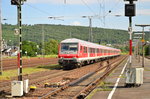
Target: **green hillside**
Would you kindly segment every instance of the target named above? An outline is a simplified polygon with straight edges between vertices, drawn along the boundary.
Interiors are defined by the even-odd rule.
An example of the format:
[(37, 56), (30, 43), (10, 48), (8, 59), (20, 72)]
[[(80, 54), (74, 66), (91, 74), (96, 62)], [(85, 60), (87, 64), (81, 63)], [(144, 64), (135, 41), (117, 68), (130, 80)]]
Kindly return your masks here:
[[(45, 36), (45, 41), (48, 41), (50, 39), (54, 39), (60, 41), (67, 38), (76, 38), (84, 40), (88, 40), (89, 34), (89, 29), (88, 27), (78, 26), (72, 26), (56, 25), (42, 24), (39, 24), (35, 25), (23, 25), (22, 32), (22, 37), (24, 42), (26, 40), (35, 42), (39, 44), (42, 42), (42, 31), (44, 32)], [(108, 29), (100, 28), (95, 28), (97, 27), (93, 28), (93, 32), (94, 40), (95, 43), (99, 43), (100, 42), (104, 44), (108, 43), (111, 44), (122, 44), (127, 41), (128, 41), (128, 35), (127, 31), (121, 30)], [(8, 43), (10, 45), (18, 45), (18, 36), (14, 35), (14, 29), (18, 27), (15, 25), (4, 24), (2, 27), (3, 29), (3, 39), (5, 39)], [(43, 26), (43, 30), (42, 28)]]

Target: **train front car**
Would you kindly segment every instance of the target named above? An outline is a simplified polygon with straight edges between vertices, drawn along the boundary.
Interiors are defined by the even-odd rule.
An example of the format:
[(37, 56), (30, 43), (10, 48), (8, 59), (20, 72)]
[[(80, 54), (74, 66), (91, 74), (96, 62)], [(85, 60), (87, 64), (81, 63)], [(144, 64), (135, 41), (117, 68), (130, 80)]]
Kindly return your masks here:
[(68, 39), (61, 41), (61, 43), (59, 45), (59, 50), (58, 54), (59, 60), (58, 59), (59, 64), (63, 66), (64, 69), (71, 69), (78, 66), (77, 58), (78, 56), (78, 42), (77, 42), (72, 39)]

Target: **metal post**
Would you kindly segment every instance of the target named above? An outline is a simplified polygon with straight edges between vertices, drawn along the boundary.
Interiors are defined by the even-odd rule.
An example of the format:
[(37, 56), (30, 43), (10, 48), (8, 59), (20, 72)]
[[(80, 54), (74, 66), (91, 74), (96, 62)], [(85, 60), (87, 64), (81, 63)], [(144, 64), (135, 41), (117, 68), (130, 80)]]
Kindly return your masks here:
[(18, 10), (18, 19), (19, 33), (19, 53), (20, 55), (19, 54), (20, 58), (19, 61), (20, 59), (20, 65), (18, 69), (19, 71), (18, 80), (21, 81), (22, 81), (22, 32), (21, 34), (22, 30), (22, 22), (21, 9), (21, 0), (19, 0), (19, 5), (17, 5), (17, 10), (18, 8), (17, 12)]
[(141, 39), (142, 43), (142, 67), (144, 67), (144, 56), (145, 58), (144, 49), (145, 44), (144, 35), (144, 27), (150, 26), (150, 24), (137, 24), (134, 26), (138, 26), (142, 27), (142, 41)]
[(92, 29), (92, 17), (89, 17), (89, 29), (90, 27), (89, 34), (89, 41), (92, 42), (93, 42), (93, 38)]
[[(144, 67), (144, 41), (142, 43), (142, 67)], [(144, 27), (143, 26), (142, 35), (142, 40), (144, 40)]]
[(130, 54), (129, 59), (129, 68), (131, 68), (132, 62), (132, 31), (131, 33), (132, 29), (132, 17), (129, 17), (129, 27), (131, 28), (129, 40), (129, 56)]
[(3, 72), (2, 61), (2, 28), (1, 19), (2, 21), (1, 12), (1, 0), (0, 1), (0, 74), (1, 76)]
[(44, 50), (45, 52), (44, 47), (44, 26), (42, 24), (42, 58), (44, 58)]
[(138, 62), (140, 62), (140, 41), (138, 41)]
[[(132, 64), (132, 16), (129, 16), (129, 26), (131, 29), (130, 33), (129, 42), (130, 43), (129, 46), (129, 51), (130, 49), (129, 53), (130, 57), (129, 55), (129, 68), (131, 68)], [(131, 0), (128, 2), (131, 4), (133, 4), (133, 1)]]
[(89, 36), (88, 41), (93, 42), (93, 38), (92, 27), (92, 20), (93, 16), (82, 16), (82, 18), (88, 18), (89, 20)]

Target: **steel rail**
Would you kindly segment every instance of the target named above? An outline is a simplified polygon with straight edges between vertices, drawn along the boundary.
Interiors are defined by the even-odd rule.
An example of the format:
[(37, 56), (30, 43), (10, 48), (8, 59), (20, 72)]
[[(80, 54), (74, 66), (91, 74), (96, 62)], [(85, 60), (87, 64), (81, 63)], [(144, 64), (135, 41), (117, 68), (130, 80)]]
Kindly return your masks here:
[(41, 99), (46, 99), (53, 95), (57, 94), (57, 93), (62, 91), (62, 90), (66, 89), (71, 86), (76, 85), (76, 84), (81, 82), (85, 80), (87, 78), (102, 70), (106, 68), (108, 70), (107, 68), (109, 64), (110, 65), (115, 64), (113, 63), (117, 61), (116, 60), (107, 65), (99, 68), (96, 70), (87, 74), (76, 80), (70, 83), (63, 86), (52, 91), (51, 91), (43, 96), (38, 98)]

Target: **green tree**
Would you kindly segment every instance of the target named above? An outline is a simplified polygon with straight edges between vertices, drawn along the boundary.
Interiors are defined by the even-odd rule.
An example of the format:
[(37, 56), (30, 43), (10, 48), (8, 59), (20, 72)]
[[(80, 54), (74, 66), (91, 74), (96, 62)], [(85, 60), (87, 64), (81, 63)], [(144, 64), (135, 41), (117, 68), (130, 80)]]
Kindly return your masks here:
[(53, 54), (57, 54), (58, 52), (58, 41), (53, 39), (49, 39), (47, 43), (46, 41), (44, 45), (45, 45), (45, 54), (48, 55)]
[(23, 41), (22, 46), (22, 54), (25, 55), (27, 54), (27, 56), (31, 56), (32, 57), (36, 56), (38, 50), (37, 45), (35, 42), (27, 41)]

